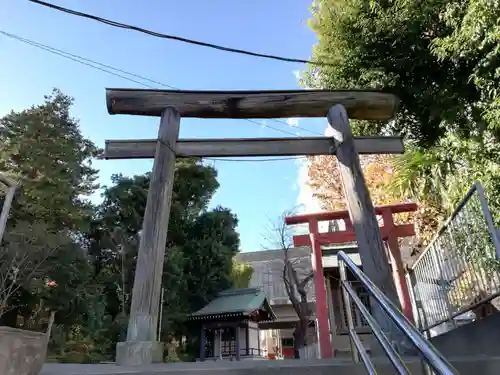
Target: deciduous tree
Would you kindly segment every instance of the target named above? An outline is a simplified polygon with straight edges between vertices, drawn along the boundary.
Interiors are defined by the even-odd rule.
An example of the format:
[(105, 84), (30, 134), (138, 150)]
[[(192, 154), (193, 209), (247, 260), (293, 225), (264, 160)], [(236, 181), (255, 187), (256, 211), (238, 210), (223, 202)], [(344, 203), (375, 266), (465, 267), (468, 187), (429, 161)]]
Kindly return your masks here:
[(311, 291), (311, 286), (313, 275), (310, 265), (310, 260), (299, 257), (294, 257), (291, 253), (293, 246), (292, 233), (290, 228), (285, 222), (285, 217), (290, 215), (294, 212), (291, 211), (283, 213), (279, 218), (269, 229), (267, 239), (274, 248), (282, 250), (283, 254), (282, 270), (278, 270), (281, 274), (287, 295), (297, 316), (298, 320), (294, 330), (294, 346), (296, 359), (300, 357), (300, 350), (304, 348), (308, 344), (307, 340), (309, 323), (313, 312), (310, 305)]

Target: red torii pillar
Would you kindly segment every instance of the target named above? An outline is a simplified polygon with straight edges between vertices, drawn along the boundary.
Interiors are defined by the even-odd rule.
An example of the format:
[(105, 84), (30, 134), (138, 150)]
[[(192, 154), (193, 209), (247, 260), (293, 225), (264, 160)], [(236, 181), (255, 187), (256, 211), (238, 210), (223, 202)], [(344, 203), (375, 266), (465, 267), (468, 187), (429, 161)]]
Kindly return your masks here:
[[(333, 353), (329, 330), (329, 323), (324, 273), (323, 269), (321, 245), (338, 244), (355, 241), (355, 235), (348, 211), (338, 211), (334, 212), (324, 212), (312, 214), (307, 214), (285, 217), (286, 225), (308, 224), (310, 234), (293, 236), (294, 247), (307, 246), (312, 247), (312, 268), (314, 277), (316, 300), (316, 315), (318, 323), (317, 329), (319, 333), (320, 354), (321, 358), (331, 358)], [(375, 207), (376, 214), (382, 216), (382, 226), (379, 227), (383, 240), (387, 241), (390, 252), (392, 268), (396, 287), (403, 311), (407, 318), (413, 321), (413, 317), (410, 296), (406, 283), (404, 267), (398, 242), (398, 238), (402, 237), (415, 236), (414, 224), (395, 225), (393, 215), (397, 213), (414, 212), (417, 208), (416, 203), (402, 203)], [(341, 219), (345, 225), (345, 231), (320, 233), (318, 223), (322, 221), (332, 221)]]

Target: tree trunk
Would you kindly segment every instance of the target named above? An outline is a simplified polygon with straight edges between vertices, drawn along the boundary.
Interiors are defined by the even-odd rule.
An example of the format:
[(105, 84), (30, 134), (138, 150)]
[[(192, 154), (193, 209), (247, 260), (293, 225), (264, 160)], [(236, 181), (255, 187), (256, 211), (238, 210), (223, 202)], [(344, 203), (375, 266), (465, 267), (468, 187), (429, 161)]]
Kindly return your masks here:
[(299, 320), (297, 325), (294, 331), (294, 342), (295, 358), (300, 358), (299, 350), (303, 349), (306, 346), (307, 342), (308, 322), (308, 318), (304, 319), (303, 317), (299, 317)]
[(47, 338), (47, 342), (51, 341), (50, 340), (51, 335), (54, 322), (55, 318), (56, 311), (54, 310), (50, 312), (49, 321), (48, 319), (48, 324), (46, 332)]

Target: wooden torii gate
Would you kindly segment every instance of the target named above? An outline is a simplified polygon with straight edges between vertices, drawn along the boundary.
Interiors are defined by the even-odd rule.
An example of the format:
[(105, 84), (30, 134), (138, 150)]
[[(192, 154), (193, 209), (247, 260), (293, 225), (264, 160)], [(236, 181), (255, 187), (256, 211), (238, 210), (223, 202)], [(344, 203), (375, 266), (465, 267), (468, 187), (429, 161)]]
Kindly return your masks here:
[[(312, 266), (314, 277), (316, 301), (316, 317), (318, 324), (320, 351), (322, 356), (328, 355), (331, 348), (330, 332), (335, 328), (329, 326), (327, 296), (325, 285), (325, 280), (322, 261), (322, 245), (339, 244), (353, 242), (356, 238), (348, 211), (337, 211), (333, 212), (324, 212), (287, 216), (285, 220), (286, 225), (308, 224), (309, 234), (295, 235), (293, 241), (295, 247), (309, 246), (312, 250)], [(401, 203), (375, 207), (376, 214), (382, 217), (382, 224), (379, 228), (383, 239), (388, 245), (391, 262), (392, 273), (404, 314), (409, 320), (413, 320), (413, 316), (410, 295), (406, 282), (404, 266), (398, 242), (398, 238), (415, 236), (414, 224), (394, 224), (393, 214), (412, 212), (416, 211), (417, 207), (416, 203)], [(323, 221), (343, 221), (345, 229), (340, 231), (319, 233), (319, 223)]]
[[(157, 332), (162, 273), (176, 157), (211, 156), (216, 157), (306, 155), (337, 155), (344, 188), (360, 254), (366, 274), (397, 304), (397, 297), (373, 206), (363, 177), (359, 160), (359, 154), (403, 153), (404, 149), (401, 137), (353, 137), (347, 118), (384, 121), (393, 118), (399, 103), (398, 98), (391, 94), (374, 91), (353, 90), (237, 91), (185, 91), (118, 89), (106, 89), (108, 113), (161, 117), (157, 139), (150, 140), (106, 141), (104, 159), (154, 158), (138, 255), (126, 342), (118, 343), (116, 360), (118, 365), (139, 365), (162, 361), (163, 347), (158, 341)], [(326, 115), (333, 130), (333, 137), (311, 137), (307, 138), (186, 140), (178, 140), (181, 117), (248, 119), (261, 118), (321, 117)], [(382, 313), (375, 312), (375, 317), (384, 329), (386, 319)], [(324, 357), (331, 356), (331, 348), (323, 350)]]

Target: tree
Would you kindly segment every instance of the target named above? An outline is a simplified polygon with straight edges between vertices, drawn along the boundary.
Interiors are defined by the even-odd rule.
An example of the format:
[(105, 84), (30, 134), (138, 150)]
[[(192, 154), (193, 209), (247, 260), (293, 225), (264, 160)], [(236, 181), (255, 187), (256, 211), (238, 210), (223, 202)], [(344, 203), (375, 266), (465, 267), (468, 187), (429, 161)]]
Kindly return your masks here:
[(51, 232), (46, 226), (40, 223), (33, 224), (23, 222), (19, 222), (6, 233), (4, 244), (0, 248), (0, 318), (12, 311), (16, 316), (20, 309), (26, 310), (26, 295), (36, 291), (37, 287), (43, 289), (51, 278), (47, 260), (62, 248), (71, 244), (70, 238), (62, 233)]
[[(308, 183), (311, 187), (314, 195), (320, 202), (323, 208), (330, 211), (346, 210), (347, 205), (342, 187), (336, 158), (333, 156), (314, 156), (308, 158)], [(374, 205), (379, 205), (397, 203), (404, 199), (400, 195), (387, 189), (393, 173), (393, 165), (394, 157), (387, 155), (371, 155), (367, 156), (363, 155), (361, 158), (361, 162), (364, 175)]]
[[(50, 356), (60, 361), (89, 362), (113, 358), (116, 341), (124, 339), (138, 246), (149, 185), (150, 174), (129, 177), (113, 175), (112, 184), (104, 189), (102, 203), (94, 207), (85, 197), (95, 190), (97, 172), (92, 166), (92, 159), (100, 152), (93, 143), (83, 137), (76, 121), (70, 115), (72, 99), (56, 90), (43, 103), (25, 110), (10, 113), (0, 119), (0, 170), (20, 183), (0, 252), (0, 324), (43, 331), (55, 315), (54, 329), (49, 348)], [(239, 251), (239, 236), (236, 231), (237, 219), (230, 210), (220, 207), (209, 210), (208, 205), (218, 186), (216, 171), (197, 159), (179, 159), (176, 163), (171, 219), (168, 229), (168, 241), (162, 283), (164, 289), (162, 329), (162, 339), (167, 340), (177, 335), (190, 335), (190, 329), (185, 323), (187, 314), (199, 308), (221, 291), (232, 286), (233, 257)]]
[(93, 143), (82, 135), (77, 122), (69, 113), (74, 100), (55, 89), (51, 95), (45, 96), (45, 103), (17, 112), (12, 111), (0, 119), (0, 171), (15, 178), (20, 186), (14, 202), (10, 224), (14, 224), (18, 220), (29, 221), (41, 221), (56, 228), (64, 228), (77, 230), (86, 222), (86, 218), (91, 214), (91, 206), (82, 198), (91, 194), (96, 188), (97, 170), (92, 168), (92, 158), (96, 157), (99, 151)]
[(31, 330), (45, 331), (55, 324), (53, 339), (50, 343), (50, 352), (60, 349), (62, 354), (72, 331), (91, 336), (102, 343), (104, 335), (98, 338), (96, 334), (106, 326), (106, 319), (102, 312), (105, 308), (100, 286), (94, 281), (90, 259), (86, 253), (82, 234), (87, 230), (94, 208), (86, 199), (96, 188), (97, 171), (92, 166), (92, 159), (100, 152), (93, 143), (81, 134), (77, 121), (71, 117), (72, 99), (55, 89), (42, 103), (21, 111), (12, 111), (0, 119), (0, 170), (18, 183), (4, 238), (0, 246), (0, 276), (1, 324)]
[[(233, 266), (233, 258), (239, 249), (239, 236), (236, 231), (237, 219), (229, 210), (221, 207), (209, 210), (208, 203), (218, 187), (216, 171), (197, 159), (179, 159), (176, 164), (171, 216), (168, 228), (168, 239), (163, 272), (162, 286), (164, 290), (163, 300), (162, 339), (168, 341), (174, 337), (190, 333), (189, 328), (184, 323), (188, 314), (202, 307), (222, 290), (231, 287), (232, 283), (231, 275)], [(104, 272), (108, 274), (105, 289), (108, 313), (115, 317), (129, 309), (129, 300), (132, 290), (138, 244), (147, 197), (150, 173), (129, 177), (119, 175), (113, 176), (111, 186), (105, 188), (103, 195), (103, 202), (98, 208), (87, 237), (89, 251), (95, 258), (95, 271), (98, 275)]]
[(336, 88), (375, 88), (393, 92), (401, 99), (401, 109), (393, 122), (370, 124), (363, 122), (354, 123), (357, 133), (381, 133), (400, 134), (424, 147), (430, 147), (451, 130), (464, 137), (478, 132), (477, 124), (482, 118), (480, 109), (481, 91), (470, 79), (474, 62), (463, 59), (454, 61), (440, 58), (433, 52), (433, 42), (453, 33), (453, 28), (444, 18), (450, 2), (441, 0), (412, 1), (408, 0), (382, 1), (344, 0), (318, 0), (313, 3), (311, 27), (318, 37), (318, 42), (313, 51), (315, 60), (327, 61), (332, 65), (312, 68), (304, 76), (304, 83), (311, 87)]
[[(285, 222), (285, 217), (291, 215), (292, 211), (283, 214), (274, 225), (270, 228), (268, 238), (275, 248), (280, 248), (283, 252), (283, 260), (282, 277), (287, 295), (298, 318), (297, 324), (294, 331), (294, 346), (296, 359), (300, 357), (300, 350), (304, 348), (308, 343), (307, 338), (308, 329), (312, 311), (309, 304), (308, 295), (310, 291), (310, 283), (313, 277), (313, 272), (309, 270), (309, 266), (305, 271), (300, 265), (302, 258), (293, 257), (290, 251), (293, 247), (292, 242), (292, 234), (290, 228)], [(311, 261), (307, 258), (307, 265)]]
[(397, 190), (419, 202), (426, 202), (418, 212), (422, 215), (418, 218), (421, 229), (420, 234), (424, 243), (429, 242), (440, 224), (448, 217), (475, 182), (480, 181), (485, 189), (489, 204), (496, 222), (500, 223), (500, 217), (497, 212), (500, 207), (500, 200), (498, 196), (500, 192), (500, 162), (500, 149), (496, 143), (478, 141), (474, 139), (463, 139), (453, 134), (448, 134), (445, 138), (441, 139), (437, 145), (427, 150), (416, 147), (411, 148), (406, 154), (397, 158), (394, 164), (394, 174), (390, 188)]
[[(361, 162), (365, 180), (374, 205), (380, 205), (402, 203), (414, 200), (418, 205), (417, 212), (410, 214), (398, 214), (395, 218), (396, 223), (410, 220), (414, 222), (418, 240), (417, 244), (419, 249), (426, 245), (433, 237), (441, 220), (445, 218), (447, 210), (441, 208), (440, 204), (432, 199), (432, 195), (415, 194), (407, 185), (423, 187), (422, 181), (413, 176), (408, 175), (409, 171), (404, 163), (411, 153), (407, 153), (404, 157), (389, 155), (379, 155), (361, 156)], [(311, 187), (314, 195), (325, 210), (335, 211), (346, 209), (346, 201), (340, 180), (336, 158), (332, 156), (309, 157), (308, 174), (308, 183)], [(426, 175), (436, 175), (431, 171), (421, 171)]]
[(479, 124), (491, 131), (497, 140), (500, 139), (500, 92), (498, 88), (500, 80), (497, 70), (499, 65), (500, 49), (500, 26), (498, 22), (498, 16), (500, 12), (500, 5), (497, 1), (479, 0), (471, 0), (467, 1), (449, 1), (442, 15), (443, 21), (450, 30), (448, 34), (435, 38), (432, 43), (432, 51), (441, 61), (450, 61), (456, 64), (467, 64), (470, 73), (469, 78), (480, 93), (480, 98), (477, 104), (478, 109), (481, 113), (482, 120)]
[(246, 264), (242, 264), (238, 263), (233, 260), (232, 272), (231, 273), (232, 286), (235, 288), (248, 288), (253, 274), (253, 268)]

